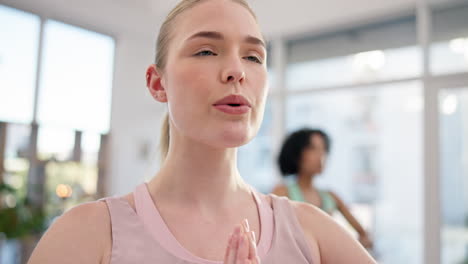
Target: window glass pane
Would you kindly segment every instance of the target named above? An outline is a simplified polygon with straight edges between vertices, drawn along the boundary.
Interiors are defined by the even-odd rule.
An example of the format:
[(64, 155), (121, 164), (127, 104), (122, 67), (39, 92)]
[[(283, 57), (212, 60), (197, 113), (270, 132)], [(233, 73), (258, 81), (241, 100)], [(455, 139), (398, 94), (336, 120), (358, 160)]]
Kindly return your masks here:
[(422, 259), (422, 180), (422, 103), (420, 82), (412, 82), (367, 88), (355, 88), (351, 90), (338, 90), (326, 92), (303, 94), (290, 97), (287, 104), (287, 130), (291, 132), (305, 126), (324, 129), (331, 137), (332, 142), (331, 151), (325, 170), (317, 179), (317, 186), (334, 191), (346, 201), (361, 222), (374, 238), (375, 244), (374, 254), (380, 263), (421, 263)]
[(288, 51), (286, 81), (288, 89), (297, 90), (373, 82), (417, 77), (421, 75), (422, 68), (421, 63), (421, 49), (417, 46), (416, 15), (410, 15), (351, 28), (344, 27), (343, 30), (289, 40), (287, 45)]
[(436, 8), (433, 12), (433, 35), (434, 43), (430, 46), (431, 62), (431, 72), (434, 74), (444, 74), (462, 72), (468, 71), (468, 4), (466, 3), (459, 3), (446, 8)]
[(82, 158), (81, 165), (83, 169), (83, 177), (80, 177), (79, 181), (83, 190), (88, 194), (95, 194), (97, 189), (98, 169), (98, 157), (100, 146), (101, 134), (91, 133), (83, 133), (82, 144)]
[(351, 84), (365, 83), (375, 81), (381, 81), (397, 79), (417, 77), (421, 74), (421, 53), (420, 49), (414, 46), (400, 48), (387, 50), (377, 50), (359, 53), (351, 55), (293, 64), (288, 66), (286, 77), (286, 82), (289, 89), (295, 90), (299, 89), (318, 88)]
[(33, 111), (36, 75), (40, 22), (39, 17), (34, 15), (0, 5), (0, 109), (0, 120), (19, 123), (30, 123), (33, 116)]
[(66, 209), (83, 202), (94, 200), (97, 183), (97, 160), (96, 160), (98, 148), (96, 138), (93, 134), (83, 133), (82, 138), (82, 161), (79, 162), (71, 160), (75, 142), (75, 131), (68, 129), (46, 126), (39, 127), (38, 142), (38, 155), (41, 165), (41, 169), (46, 174), (45, 189), (46, 200), (45, 207), (47, 216), (51, 218), (60, 214)]
[(51, 160), (46, 164), (45, 171), (47, 179), (46, 184), (46, 197), (47, 195), (46, 211), (49, 216), (55, 216), (60, 214), (65, 210), (73, 206), (83, 202), (95, 200), (95, 196), (97, 175), (97, 171), (95, 167), (81, 163), (70, 161), (59, 161)]
[(43, 160), (54, 159), (62, 161), (69, 160), (72, 156), (74, 145), (75, 138), (74, 131), (66, 129), (49, 126), (41, 126), (38, 133), (38, 155), (39, 159)]
[(114, 41), (110, 37), (53, 21), (48, 21), (45, 26), (44, 44), (40, 91), (38, 120), (42, 124), (66, 127), (78, 130), (100, 132), (105, 132), (109, 130), (114, 48)]
[(432, 58), (431, 69), (432, 73), (437, 74), (446, 74), (459, 72), (468, 71), (468, 35), (463, 37), (455, 38), (451, 40), (443, 42), (438, 42), (431, 45), (431, 54)]
[(442, 264), (463, 263), (468, 263), (468, 135), (468, 88), (463, 89), (452, 89), (442, 90), (439, 99), (440, 104), (441, 154), (441, 185), (442, 227), (441, 231), (442, 247)]
[(7, 124), (7, 133), (4, 165), (5, 167), (5, 173), (4, 177), (5, 183), (9, 185), (15, 189), (17, 193), (17, 198), (24, 198), (26, 194), (27, 185), (26, 184), (29, 167), (29, 155), (28, 151), (30, 139), (31, 128), (27, 125), (11, 124)]
[(82, 143), (81, 145), (83, 157), (82, 158), (84, 162), (97, 162), (100, 145), (101, 136), (102, 135), (94, 133), (88, 132), (83, 134)]
[(344, 26), (342, 30), (309, 36), (305, 36), (295, 39), (290, 39), (287, 44), (288, 52), (288, 64), (293, 64), (301, 62), (314, 61), (330, 58), (335, 58), (366, 51), (379, 50), (388, 50), (418, 45), (416, 29), (416, 15), (409, 15), (375, 23), (350, 28)]

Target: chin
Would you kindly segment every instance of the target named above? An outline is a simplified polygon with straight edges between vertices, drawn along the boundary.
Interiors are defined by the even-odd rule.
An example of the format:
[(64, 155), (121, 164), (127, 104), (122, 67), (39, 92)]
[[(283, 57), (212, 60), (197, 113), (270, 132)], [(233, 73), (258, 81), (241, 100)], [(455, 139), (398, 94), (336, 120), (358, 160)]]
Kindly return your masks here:
[(217, 149), (219, 149), (236, 148), (246, 144), (252, 139), (245, 134), (236, 134), (232, 133), (228, 132), (230, 133), (223, 133), (216, 136), (207, 137), (199, 138), (198, 141), (203, 142), (203, 143)]
[(220, 145), (226, 148), (233, 148), (242, 146), (250, 142), (254, 137), (256, 133), (251, 127), (244, 125), (237, 125), (233, 126), (228, 126), (223, 128), (220, 132), (219, 137)]
[(238, 132), (237, 133), (233, 131), (225, 131), (221, 136), (220, 140), (222, 145), (227, 148), (232, 148), (239, 147), (246, 144), (250, 142), (253, 137), (249, 135), (246, 131)]
[(258, 131), (258, 127), (254, 125), (249, 122), (241, 121), (238, 120), (233, 122), (218, 122), (214, 124), (213, 123), (209, 124), (209, 123), (195, 133), (194, 136), (199, 141), (204, 143), (215, 148), (236, 148), (244, 145), (250, 142), (255, 136)]

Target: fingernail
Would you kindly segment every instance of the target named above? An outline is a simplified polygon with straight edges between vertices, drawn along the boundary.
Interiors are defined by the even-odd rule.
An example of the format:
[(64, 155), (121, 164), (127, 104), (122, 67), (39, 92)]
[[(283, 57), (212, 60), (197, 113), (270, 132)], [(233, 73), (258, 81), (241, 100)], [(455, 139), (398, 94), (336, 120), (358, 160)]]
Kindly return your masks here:
[(253, 248), (256, 250), (257, 247), (254, 233), (252, 230), (250, 233), (251, 241)]
[(249, 232), (251, 233), (251, 237), (253, 242), (256, 243), (256, 241), (255, 232), (253, 231)]
[(242, 221), (240, 225), (241, 231), (241, 233), (245, 233), (246, 231), (245, 223), (243, 222)]
[(248, 219), (244, 219), (243, 222), (247, 233), (248, 232), (250, 231), (249, 222), (248, 224)]

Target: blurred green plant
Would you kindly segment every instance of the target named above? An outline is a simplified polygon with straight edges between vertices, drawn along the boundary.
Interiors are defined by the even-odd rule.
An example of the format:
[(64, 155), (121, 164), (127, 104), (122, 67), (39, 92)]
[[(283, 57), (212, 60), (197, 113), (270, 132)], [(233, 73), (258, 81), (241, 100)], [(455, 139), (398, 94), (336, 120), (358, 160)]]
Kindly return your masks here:
[(46, 216), (41, 208), (35, 208), (30, 205), (27, 198), (18, 197), (16, 189), (4, 183), (0, 183), (0, 200), (3, 200), (8, 196), (14, 197), (16, 203), (13, 207), (8, 206), (2, 201), (2, 205), (0, 208), (0, 233), (4, 233), (7, 239), (23, 238), (32, 235), (42, 233), (46, 228)]

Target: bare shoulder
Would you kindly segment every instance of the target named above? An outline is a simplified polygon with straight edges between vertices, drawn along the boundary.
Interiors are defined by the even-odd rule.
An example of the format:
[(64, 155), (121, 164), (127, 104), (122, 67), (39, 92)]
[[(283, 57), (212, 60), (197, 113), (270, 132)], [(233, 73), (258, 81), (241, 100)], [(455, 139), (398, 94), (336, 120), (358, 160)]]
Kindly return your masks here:
[(278, 196), (288, 196), (288, 189), (286, 185), (284, 184), (279, 184), (273, 189), (272, 193)]
[(96, 201), (77, 206), (71, 209), (55, 220), (51, 226), (43, 236), (34, 251), (28, 263), (30, 264), (41, 263), (64, 263), (64, 259), (68, 263), (108, 263), (108, 254), (111, 248), (111, 225), (109, 212), (106, 203), (102, 201)]
[[(308, 237), (315, 239), (319, 242), (320, 235), (324, 232), (328, 233), (328, 234), (332, 231), (336, 231), (335, 226), (336, 224), (333, 219), (320, 209), (313, 205), (307, 203), (294, 201), (290, 201), (290, 202), (294, 209), (298, 220), (305, 232)], [(332, 227), (331, 230), (325, 230), (324, 226), (325, 227)]]
[(300, 224), (303, 229), (314, 256), (320, 255), (320, 263), (376, 263), (359, 243), (353, 237), (328, 215), (315, 206), (300, 202), (290, 201), (295, 211)]

